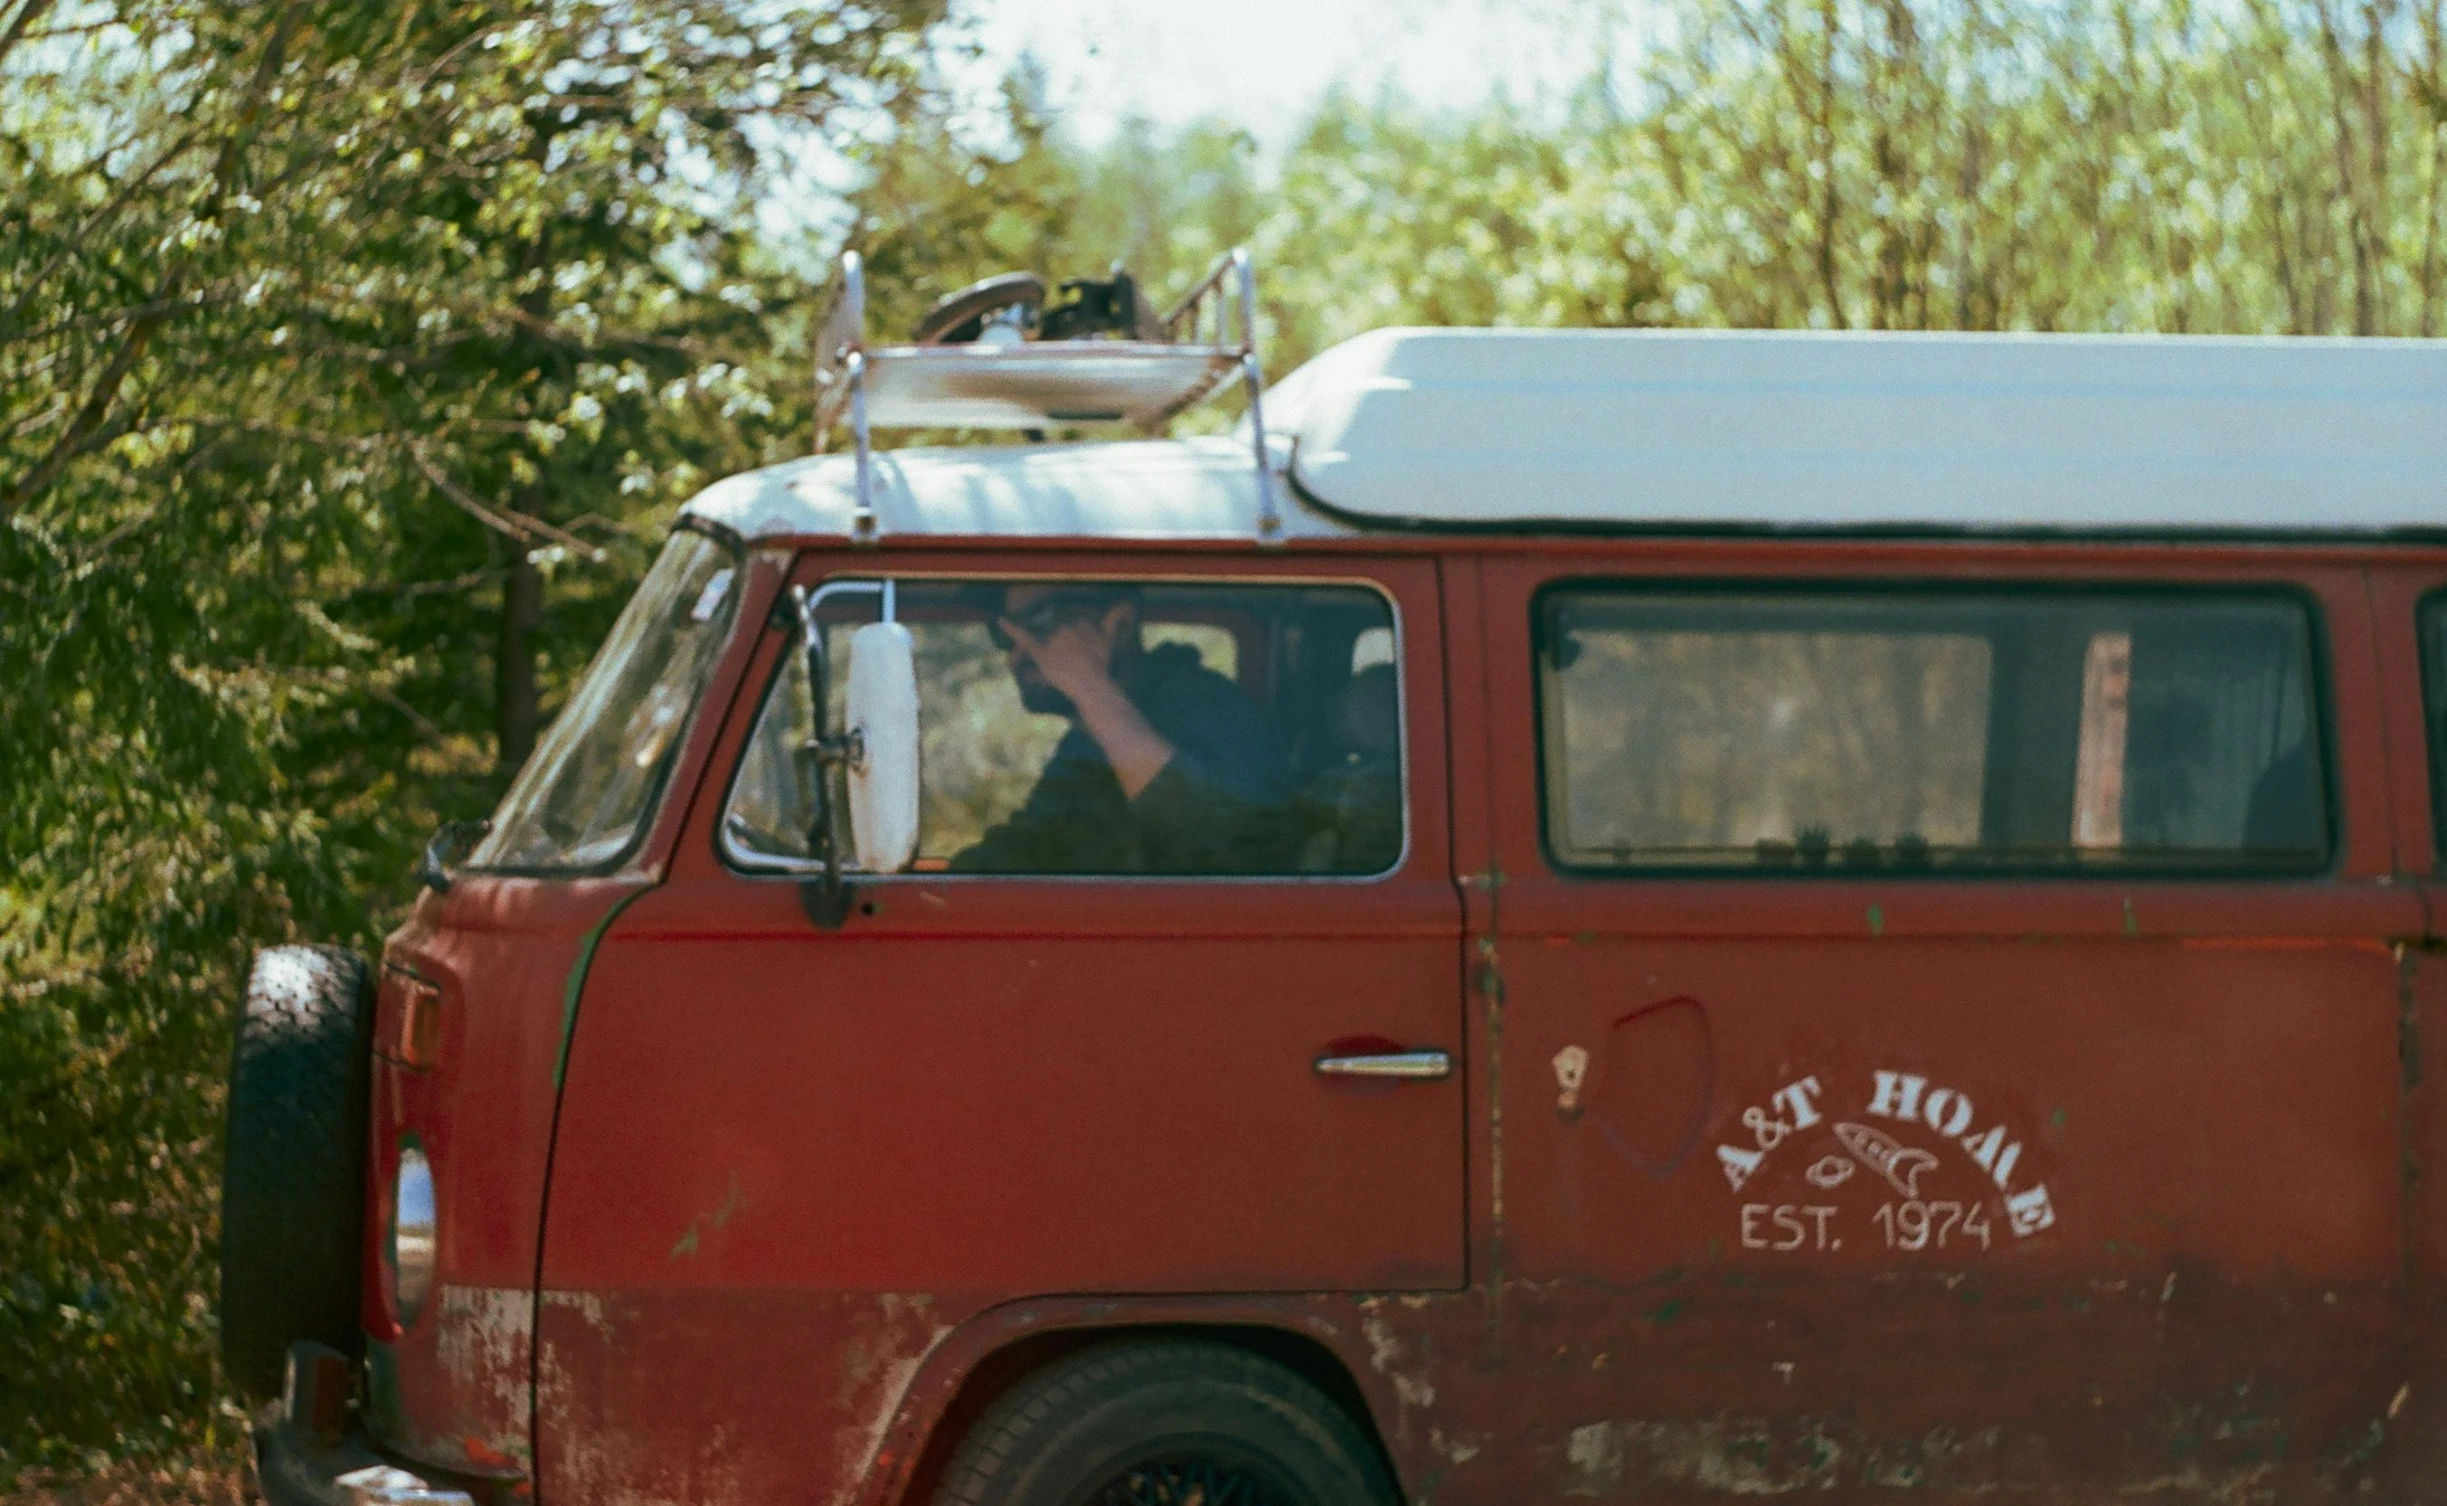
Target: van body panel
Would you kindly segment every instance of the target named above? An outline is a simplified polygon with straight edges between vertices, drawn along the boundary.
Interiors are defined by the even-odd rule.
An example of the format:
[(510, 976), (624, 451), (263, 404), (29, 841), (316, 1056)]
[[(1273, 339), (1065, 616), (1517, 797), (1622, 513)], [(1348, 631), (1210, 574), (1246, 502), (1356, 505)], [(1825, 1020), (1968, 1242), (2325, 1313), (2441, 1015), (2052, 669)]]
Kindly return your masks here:
[[(605, 936), (623, 910), (659, 881), (705, 769), (726, 705), (780, 584), (781, 558), (767, 553), (744, 560), (741, 608), (675, 757), (662, 794), (629, 853), (608, 873), (526, 877), (463, 869), (445, 892), (428, 889), (386, 943), (377, 999), (377, 1023), (397, 1019), (411, 980), (435, 990), (431, 1063), (409, 1067), (379, 1042), (373, 1066), (362, 1319), (369, 1342), (364, 1413), (375, 1438), (410, 1459), (476, 1477), (532, 1480), (535, 1294), (562, 1076), (580, 992)], [(437, 1247), (432, 1293), (413, 1313), (400, 1310), (389, 1262), (389, 1229), (402, 1149), (421, 1148), (433, 1166)]]
[[(363, 1318), (374, 1349), (366, 1411), (378, 1438), (409, 1456), (454, 1471), (524, 1475), (530, 1470), (533, 1302), (567, 984), (591, 929), (645, 885), (636, 877), (557, 881), (469, 874), (443, 895), (428, 891), (386, 947), (377, 1013), (388, 1016), (412, 980), (435, 989), (438, 1032), (432, 1066), (409, 1067), (379, 1046), (374, 1060)], [(403, 1149), (413, 1144), (433, 1166), (438, 1247), (433, 1290), (414, 1313), (399, 1309), (388, 1254), (392, 1199)]]
[[(1655, 579), (1657, 562), (1628, 549), (1606, 571), (1584, 556), (1490, 567), (1488, 653), (1522, 672), (1493, 678), (1505, 877), (1499, 937), (1506, 1035), (1504, 1207), (1506, 1353), (1535, 1367), (1554, 1409), (1517, 1466), (1555, 1495), (1836, 1487), (1874, 1481), (1964, 1490), (2120, 1489), (2186, 1469), (2204, 1490), (2312, 1478), (2352, 1449), (2401, 1385), (2405, 1361), (2397, 946), (2423, 923), (2418, 895), (2393, 883), (2376, 668), (2358, 578), (2306, 576), (2327, 618), (2344, 850), (2338, 875), (2291, 880), (1882, 876), (1577, 877), (1554, 870), (1539, 843), (1531, 600), (1547, 582), (1596, 573)], [(1888, 1183), (1842, 1152), (1840, 1125), (1912, 1157)], [(1720, 561), (1733, 579), (1809, 572), (1806, 553), (1764, 550)], [(1952, 579), (2029, 580), (2011, 553), (1964, 554)], [(1565, 1053), (1586, 1053), (1577, 1093), (1562, 1083)]]
[[(1399, 608), (1410, 823), (1406, 860), (1383, 880), (1022, 878), (919, 873), (866, 883), (839, 930), (812, 926), (793, 878), (732, 871), (716, 851), (720, 779), (698, 801), (664, 884), (626, 911), (594, 961), (570, 1053), (544, 1249), (538, 1353), (538, 1486), (546, 1496), (681, 1500), (846, 1495), (877, 1461), (884, 1431), (919, 1360), (964, 1320), (994, 1304), (1035, 1297), (1460, 1290), (1466, 1282), (1462, 1080), (1370, 1084), (1318, 1078), (1311, 1062), (1361, 1040), (1461, 1054), (1459, 919), (1447, 838), (1443, 631), (1434, 569), (1423, 561), (1262, 559), (1151, 570), (1143, 560), (1082, 555), (1061, 561), (927, 557), (924, 574), (1098, 573), (1377, 584)], [(768, 628), (730, 706), (713, 766), (735, 764), (790, 632)], [(896, 557), (813, 554), (804, 578), (893, 576)]]
[(2389, 1432), (2403, 1446), (2392, 1455), (2382, 1488), (2413, 1500), (2447, 1474), (2447, 1096), (2447, 897), (2438, 877), (2447, 867), (2437, 840), (2435, 785), (2447, 747), (2435, 747), (2442, 708), (2427, 686), (2420, 615), (2447, 591), (2447, 555), (2409, 550), (2372, 561), (2367, 573), (2374, 635), (2378, 645), (2397, 864), (2402, 879), (2423, 893), (2426, 915), (2423, 942), (2399, 950), (2400, 1034), (2404, 1054), (2406, 1259), (2415, 1301), (2403, 1341), (2416, 1358), (2407, 1366), (2406, 1393)]
[[(955, 1431), (992, 1397), (991, 1378), (1013, 1354), (1050, 1353), (1117, 1334), (1198, 1331), (1267, 1332), (1309, 1341), (1333, 1356), (1367, 1407), (1399, 1480), (1433, 1499), (1481, 1499), (1464, 1467), (1478, 1456), (1484, 1440), (1439, 1388), (1458, 1375), (1476, 1401), (1526, 1417), (1532, 1404), (1469, 1379), (1486, 1320), (1479, 1292), (1214, 1294), (1036, 1297), (988, 1305), (926, 1294), (696, 1291), (652, 1321), (616, 1299), (548, 1294), (538, 1324), (547, 1356), (542, 1403), (548, 1418), (656, 1417), (693, 1406), (682, 1393), (703, 1384), (753, 1390), (759, 1398), (710, 1429), (651, 1423), (646, 1432), (546, 1430), (546, 1481), (561, 1496), (621, 1493), (636, 1499), (743, 1503), (786, 1491), (795, 1499), (860, 1506), (923, 1500)], [(741, 1447), (742, 1437), (765, 1428), (788, 1431), (796, 1449)]]

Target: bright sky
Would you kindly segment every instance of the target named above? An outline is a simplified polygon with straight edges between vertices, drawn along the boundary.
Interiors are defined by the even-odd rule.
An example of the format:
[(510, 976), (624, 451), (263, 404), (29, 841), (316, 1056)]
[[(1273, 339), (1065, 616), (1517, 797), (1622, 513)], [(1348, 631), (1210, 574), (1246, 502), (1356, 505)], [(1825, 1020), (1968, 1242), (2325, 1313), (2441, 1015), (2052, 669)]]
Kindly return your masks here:
[[(1591, 39), (1636, 7), (1628, 0), (1213, 0), (964, 0), (991, 75), (999, 76), (1024, 55), (1033, 57), (1048, 75), (1052, 103), (1080, 137), (1099, 142), (1132, 115), (1171, 125), (1214, 114), (1241, 124), (1269, 144), (1281, 145), (1325, 90), (1338, 82), (1366, 94), (1388, 80), (1426, 106), (1468, 106), (1498, 87), (1523, 97), (1577, 84), (1596, 61)], [(1629, 44), (1629, 30), (1619, 20), (1612, 27)]]
[[(1467, 108), (1499, 90), (1524, 101), (1578, 87), (1598, 63), (1598, 39), (1610, 39), (1617, 68), (1637, 59), (1643, 18), (1657, 15), (1649, 0), (1213, 0), (953, 0), (977, 56), (963, 64), (957, 47), (943, 54), (954, 90), (984, 102), (1023, 60), (1033, 60), (1047, 84), (1047, 103), (1079, 141), (1098, 146), (1134, 116), (1168, 127), (1214, 116), (1248, 129), (1266, 149), (1285, 148), (1327, 90), (1339, 84), (1365, 96), (1389, 84), (1426, 108)], [(778, 245), (812, 229), (821, 237), (837, 226), (853, 171), (841, 157), (819, 148), (801, 151), (797, 176), (778, 185), (757, 212)]]

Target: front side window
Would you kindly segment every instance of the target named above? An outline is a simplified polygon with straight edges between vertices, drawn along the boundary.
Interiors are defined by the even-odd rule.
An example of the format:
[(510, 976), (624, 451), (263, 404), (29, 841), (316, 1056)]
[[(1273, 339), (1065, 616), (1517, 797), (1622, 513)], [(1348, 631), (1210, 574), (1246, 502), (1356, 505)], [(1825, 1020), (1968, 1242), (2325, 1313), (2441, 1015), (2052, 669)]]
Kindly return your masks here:
[[(838, 717), (851, 631), (888, 611), (912, 633), (918, 674), (921, 751), (918, 870), (976, 874), (1371, 875), (1392, 868), (1403, 848), (1401, 744), (1391, 608), (1377, 592), (1350, 587), (1076, 580), (904, 581), (884, 582), (833, 583), (818, 594)], [(803, 654), (789, 653), (776, 676), (726, 805), (723, 844), (735, 864), (791, 869), (809, 862), (812, 795), (800, 749), (811, 709)]]
[(728, 629), (735, 606), (735, 553), (729, 546), (703, 534), (682, 531), (671, 539), (502, 801), (486, 837), (470, 855), (469, 866), (517, 872), (597, 869), (626, 853), (652, 808)]
[(1599, 586), (1552, 589), (1540, 602), (1545, 831), (1558, 862), (1582, 870), (1690, 868), (1769, 872), (1983, 870), (2279, 870), (2318, 867), (2330, 849), (2308, 611), (2287, 597), (1986, 595), (1952, 592), (1668, 592)]

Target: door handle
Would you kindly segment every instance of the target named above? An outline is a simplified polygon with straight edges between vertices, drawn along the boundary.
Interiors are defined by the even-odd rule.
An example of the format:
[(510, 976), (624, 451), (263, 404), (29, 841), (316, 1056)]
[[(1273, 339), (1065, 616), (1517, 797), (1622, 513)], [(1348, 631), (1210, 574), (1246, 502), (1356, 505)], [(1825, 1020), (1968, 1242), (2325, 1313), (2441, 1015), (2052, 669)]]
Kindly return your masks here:
[(1450, 1055), (1443, 1050), (1423, 1049), (1397, 1052), (1322, 1056), (1314, 1061), (1313, 1068), (1317, 1075), (1381, 1079), (1434, 1080), (1448, 1077), (1452, 1069)]

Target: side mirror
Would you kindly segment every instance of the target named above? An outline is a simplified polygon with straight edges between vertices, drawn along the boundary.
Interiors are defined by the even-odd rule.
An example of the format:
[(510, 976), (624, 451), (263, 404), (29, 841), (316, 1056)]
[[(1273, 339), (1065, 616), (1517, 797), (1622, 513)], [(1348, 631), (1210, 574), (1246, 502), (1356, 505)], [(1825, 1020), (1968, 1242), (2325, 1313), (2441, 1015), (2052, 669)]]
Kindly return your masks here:
[(859, 866), (869, 873), (894, 873), (906, 868), (914, 856), (918, 839), (920, 734), (913, 641), (906, 627), (894, 621), (861, 626), (852, 636), (845, 693), (845, 736), (852, 753), (847, 766), (848, 813)]

